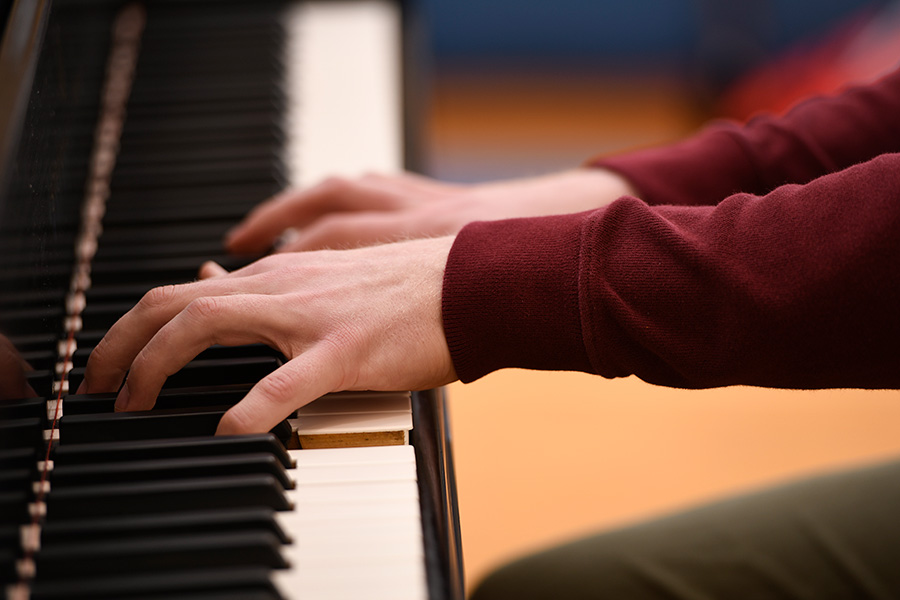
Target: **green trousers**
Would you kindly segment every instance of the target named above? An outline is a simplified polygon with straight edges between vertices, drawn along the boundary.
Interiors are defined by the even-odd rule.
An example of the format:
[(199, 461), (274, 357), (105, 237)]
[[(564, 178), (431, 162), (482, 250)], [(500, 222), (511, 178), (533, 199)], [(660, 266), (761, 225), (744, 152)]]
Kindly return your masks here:
[(480, 585), (470, 600), (605, 599), (645, 599), (692, 600), (900, 598), (900, 459), (889, 463), (822, 476), (719, 502), (679, 514), (581, 540), (519, 560), (491, 574)]

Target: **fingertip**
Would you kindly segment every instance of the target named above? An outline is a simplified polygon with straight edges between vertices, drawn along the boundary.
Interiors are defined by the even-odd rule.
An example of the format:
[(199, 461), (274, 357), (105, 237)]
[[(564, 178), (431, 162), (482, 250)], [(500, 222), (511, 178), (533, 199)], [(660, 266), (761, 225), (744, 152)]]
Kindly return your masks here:
[(225, 413), (220, 420), (215, 435), (235, 435), (250, 432), (244, 430), (241, 426), (239, 419), (235, 418), (234, 411), (234, 407)]
[(88, 393), (87, 380), (83, 379), (76, 391), (76, 394), (84, 394)]
[(115, 404), (115, 412), (123, 412), (129, 410), (130, 400), (130, 394), (127, 381), (123, 385), (117, 397)]
[(228, 271), (216, 262), (211, 260), (203, 263), (200, 268), (198, 275), (200, 279), (208, 279), (222, 276), (228, 274)]
[(227, 251), (233, 254), (239, 253), (243, 250), (242, 245), (243, 229), (240, 225), (226, 232), (224, 239), (224, 245)]

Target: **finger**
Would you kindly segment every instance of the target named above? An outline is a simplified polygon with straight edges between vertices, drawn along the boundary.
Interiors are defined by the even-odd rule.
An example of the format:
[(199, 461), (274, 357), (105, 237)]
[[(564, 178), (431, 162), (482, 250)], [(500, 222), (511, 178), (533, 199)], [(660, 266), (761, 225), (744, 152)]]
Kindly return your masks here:
[(93, 350), (87, 363), (83, 382), (78, 393), (110, 392), (118, 390), (126, 373), (135, 357), (160, 328), (176, 315), (195, 298), (207, 295), (218, 295), (233, 292), (236, 282), (226, 278), (216, 278), (198, 282), (154, 288), (145, 294), (138, 304), (116, 322)]
[(339, 390), (344, 373), (340, 360), (320, 344), (290, 361), (255, 385), (243, 400), (230, 409), (221, 419), (216, 434), (223, 435), (267, 432), (298, 408), (327, 393)]
[(426, 237), (442, 234), (437, 228), (423, 222), (418, 216), (405, 212), (365, 212), (336, 214), (325, 217), (315, 224), (302, 231), (289, 243), (278, 248), (278, 252), (296, 252), (330, 248), (335, 249), (374, 245), (411, 238), (414, 232), (414, 237)]
[(0, 400), (20, 399), (39, 396), (28, 383), (25, 372), (33, 370), (22, 358), (13, 344), (4, 336), (0, 335)]
[(262, 342), (274, 345), (273, 331), (278, 325), (272, 322), (272, 314), (281, 314), (281, 310), (273, 310), (277, 300), (267, 296), (251, 294), (238, 294), (222, 296), (204, 296), (195, 299), (159, 330), (134, 359), (124, 386), (117, 397), (116, 410), (146, 410), (152, 408), (167, 377), (177, 372), (201, 352), (213, 344), (238, 345)]
[(344, 211), (367, 210), (393, 210), (402, 205), (402, 200), (394, 190), (387, 189), (382, 185), (340, 178), (330, 178), (309, 189), (282, 193), (252, 210), (246, 219), (226, 235), (226, 245), (230, 252), (261, 252), (269, 249), (287, 227), (305, 227), (327, 213)]
[(214, 261), (206, 261), (201, 266), (198, 273), (199, 280), (223, 276), (228, 274), (228, 271), (223, 267)]
[(466, 188), (468, 186), (439, 181), (429, 177), (409, 172), (402, 172), (402, 173), (386, 175), (378, 173), (367, 174), (365, 178), (375, 181), (380, 180), (399, 189), (433, 195), (442, 195), (455, 193)]

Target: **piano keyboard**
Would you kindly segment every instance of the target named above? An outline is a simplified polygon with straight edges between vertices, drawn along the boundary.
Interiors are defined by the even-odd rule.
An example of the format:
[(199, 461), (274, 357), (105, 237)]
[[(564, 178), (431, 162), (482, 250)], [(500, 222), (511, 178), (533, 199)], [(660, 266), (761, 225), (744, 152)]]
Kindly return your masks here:
[[(200, 264), (210, 257), (232, 270), (252, 259), (222, 254), (221, 236), (255, 204), (288, 185), (306, 185), (330, 174), (401, 168), (399, 11), (391, 2), (354, 0), (285, 4), (274, 2), (219, 5), (213, 13), (206, 4), (166, 3), (131, 9), (110, 44), (112, 58), (105, 63), (98, 48), (82, 49), (85, 36), (110, 36), (109, 27), (79, 19), (84, 28), (62, 36), (88, 63), (85, 79), (101, 79), (135, 59), (125, 113), (110, 108), (123, 86), (107, 84), (99, 124), (88, 100), (69, 115), (82, 135), (74, 146), (94, 159), (85, 166), (87, 207), (80, 220), (72, 207), (58, 215), (49, 268), (55, 285), (33, 284), (27, 272), (5, 270), (2, 278), (21, 284), (15, 297), (0, 297), (0, 310), (18, 317), (9, 333), (38, 368), (27, 379), (39, 398), (0, 403), (0, 578), (8, 599), (73, 598), (445, 598), (462, 592), (453, 575), (426, 565), (454, 563), (454, 556), (434, 556), (435, 534), (422, 528), (422, 522), (437, 522), (443, 536), (452, 525), (440, 520), (449, 508), (421, 495), (418, 471), (423, 454), (438, 462), (428, 468), (447, 476), (449, 458), (428, 430), (413, 430), (423, 444), (288, 450), (291, 440), (334, 445), (334, 438), (374, 444), (407, 442), (414, 421), (430, 423), (442, 417), (413, 415), (409, 394), (339, 395), (308, 406), (266, 435), (212, 437), (219, 417), (257, 381), (280, 365), (284, 358), (266, 346), (212, 347), (168, 381), (153, 412), (113, 413), (114, 394), (75, 395), (90, 351), (111, 324), (153, 286), (193, 279)], [(48, 301), (50, 308), (22, 308), (34, 298)], [(413, 397), (412, 404), (427, 404), (433, 396)], [(103, 216), (101, 228), (90, 225), (91, 218)], [(58, 324), (30, 331), (27, 324)], [(55, 334), (61, 321), (69, 335)]]

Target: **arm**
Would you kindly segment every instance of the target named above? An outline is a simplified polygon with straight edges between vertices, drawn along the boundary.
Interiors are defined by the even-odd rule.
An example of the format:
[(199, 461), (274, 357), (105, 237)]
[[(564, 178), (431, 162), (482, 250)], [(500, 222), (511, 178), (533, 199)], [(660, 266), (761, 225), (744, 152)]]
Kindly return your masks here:
[(895, 387), (899, 385), (900, 271), (900, 154), (886, 155), (803, 185), (782, 186), (763, 197), (746, 194), (733, 195), (714, 207), (651, 207), (634, 198), (622, 198), (604, 210), (565, 216), (471, 224), (460, 233), (448, 259), (444, 282), (443, 313), (445, 332), (458, 376), (466, 382), (503, 367), (583, 370), (609, 377), (636, 375), (649, 382), (680, 387), (707, 387), (735, 384), (806, 388), (829, 387)]
[(806, 183), (817, 177), (841, 170), (884, 153), (900, 152), (900, 68), (875, 83), (850, 89), (837, 96), (811, 99), (798, 105), (783, 117), (758, 116), (742, 127), (732, 123), (718, 123), (677, 144), (588, 161), (590, 166), (606, 168), (618, 173), (633, 184), (642, 199), (653, 205), (712, 205), (737, 192), (765, 194), (786, 183)]
[(367, 245), (412, 238), (454, 234), (469, 222), (569, 213), (600, 208), (624, 195), (638, 195), (652, 205), (711, 205), (738, 191), (764, 194), (785, 183), (803, 183), (884, 153), (900, 151), (900, 70), (872, 85), (853, 89), (837, 97), (809, 100), (782, 117), (760, 116), (743, 127), (727, 123), (714, 125), (681, 143), (589, 161), (590, 169), (579, 169), (535, 178), (468, 186), (443, 184), (417, 175), (368, 175), (354, 179), (333, 178), (307, 189), (289, 190), (260, 205), (230, 235), (226, 243), (231, 251), (252, 253), (267, 250), (288, 227), (298, 228), (299, 234), (281, 250), (292, 251)]
[(111, 329), (89, 360), (82, 392), (114, 391), (131, 369), (117, 402), (118, 409), (149, 409), (166, 378), (208, 345), (265, 342), (281, 350), (291, 360), (261, 382), (223, 418), (219, 433), (265, 431), (298, 407), (327, 392), (348, 389), (428, 388), (460, 378), (467, 382), (502, 367), (583, 370), (610, 377), (634, 374), (653, 383), (690, 387), (748, 384), (785, 387), (895, 387), (899, 386), (900, 285), (900, 155), (887, 155), (801, 186), (782, 186), (764, 197), (736, 194), (714, 207), (653, 207), (626, 197), (601, 210), (577, 214), (470, 224), (457, 236), (346, 251), (287, 254), (269, 257), (231, 274), (212, 273), (208, 280), (153, 290)]
[(575, 212), (597, 208), (633, 191), (629, 184), (617, 174), (600, 168), (582, 168), (539, 177), (474, 185), (450, 185), (412, 174), (386, 175), (371, 174), (355, 179), (332, 178), (308, 189), (289, 190), (258, 206), (228, 236), (226, 244), (232, 252), (261, 252), (267, 250), (289, 226), (297, 228), (296, 235), (280, 251), (296, 251), (363, 246), (399, 240), (455, 234), (468, 222)]

